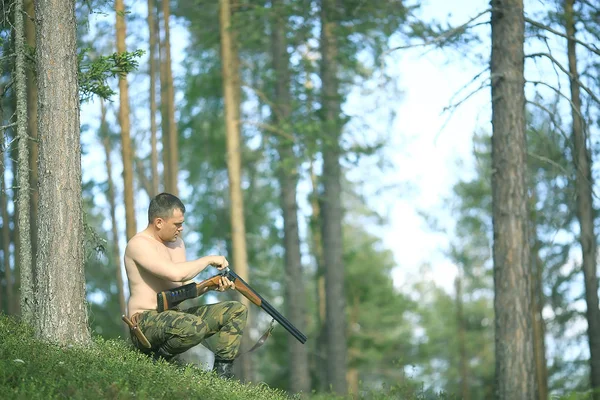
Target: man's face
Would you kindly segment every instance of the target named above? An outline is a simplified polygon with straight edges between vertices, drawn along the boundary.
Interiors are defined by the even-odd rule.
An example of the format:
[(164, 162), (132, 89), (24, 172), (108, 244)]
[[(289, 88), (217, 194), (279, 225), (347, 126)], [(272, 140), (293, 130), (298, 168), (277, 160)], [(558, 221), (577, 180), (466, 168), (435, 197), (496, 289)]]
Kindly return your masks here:
[(175, 242), (180, 235), (183, 230), (184, 215), (180, 209), (175, 209), (172, 214), (172, 216), (165, 219), (159, 218), (159, 224), (160, 228), (159, 233), (161, 239), (165, 242)]

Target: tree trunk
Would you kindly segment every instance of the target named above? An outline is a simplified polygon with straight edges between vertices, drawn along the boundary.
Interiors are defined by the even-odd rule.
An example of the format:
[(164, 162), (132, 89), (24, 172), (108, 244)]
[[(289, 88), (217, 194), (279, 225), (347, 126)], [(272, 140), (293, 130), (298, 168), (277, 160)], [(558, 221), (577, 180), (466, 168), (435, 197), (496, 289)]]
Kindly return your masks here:
[(568, 38), (567, 45), (570, 79), (572, 117), (573, 159), (576, 169), (577, 215), (580, 226), (580, 240), (582, 254), (586, 304), (587, 308), (586, 314), (588, 325), (588, 334), (590, 353), (590, 380), (592, 390), (598, 391), (594, 395), (594, 399), (600, 399), (600, 316), (596, 260), (597, 250), (596, 238), (594, 230), (594, 220), (595, 212), (593, 204), (591, 162), (590, 151), (588, 147), (586, 127), (582, 116), (579, 77), (576, 52), (574, 12), (574, 0), (566, 0), (564, 4), (565, 27)]
[(157, 56), (156, 58), (157, 40), (157, 32), (155, 18), (155, 4), (154, 0), (148, 0), (148, 15), (147, 20), (149, 31), (149, 63), (150, 91), (150, 119), (151, 141), (151, 182), (152, 191), (150, 197), (159, 194), (158, 156), (157, 143), (157, 132), (156, 115), (157, 111), (156, 94)]
[(78, 68), (76, 34), (75, 0), (37, 0), (36, 5), (36, 59), (38, 74), (38, 113), (40, 189), (39, 230), (39, 248), (37, 258), (37, 285), (36, 332), (38, 337), (62, 345), (86, 345), (90, 343), (85, 295), (83, 210), (82, 201), (80, 128), (79, 117)]
[[(298, 225), (297, 184), (298, 180), (297, 163), (293, 150), (293, 143), (281, 138), (278, 143), (279, 163), (279, 178), (281, 194), (281, 205), (283, 213), (285, 260), (286, 267), (287, 313), (291, 322), (297, 326), (306, 326), (306, 314), (305, 307), (306, 297), (300, 247), (300, 238)], [(272, 40), (273, 64), (275, 75), (275, 105), (272, 110), (276, 126), (285, 128), (290, 126), (291, 106), (289, 67), (289, 58), (287, 54), (287, 44), (285, 38), (285, 25), (283, 11), (279, 2), (273, 1), (272, 6), (273, 17)], [(290, 374), (290, 391), (294, 393), (302, 392), (310, 394), (311, 384), (310, 379), (307, 347), (289, 336), (288, 343)]]
[(316, 347), (316, 363), (315, 368), (318, 372), (319, 379), (319, 390), (324, 392), (327, 388), (327, 383), (326, 342), (327, 338), (326, 331), (326, 299), (324, 258), (322, 244), (322, 237), (320, 228), (321, 212), (321, 208), (319, 203), (318, 186), (318, 178), (314, 170), (313, 160), (310, 161), (310, 173), (313, 192), (310, 201), (312, 211), (310, 221), (314, 255), (317, 266), (316, 277), (316, 286), (318, 326), (318, 331)]
[[(124, 196), (126, 223), (126, 236), (128, 240), (135, 235), (137, 230), (136, 226), (133, 188), (133, 153), (131, 144), (130, 123), (130, 115), (128, 85), (127, 77), (119, 77), (119, 112), (118, 117), (121, 130), (121, 139), (123, 166)], [(126, 50), (126, 45), (125, 41), (126, 35), (126, 17), (124, 4), (124, 0), (115, 0), (116, 20), (116, 30), (117, 52), (123, 54)]]
[(18, 170), (17, 177), (19, 189), (18, 194), (18, 223), (20, 227), (19, 233), (21, 246), (18, 254), (20, 267), (21, 279), (20, 301), (21, 307), (21, 319), (25, 324), (33, 325), (36, 306), (34, 294), (34, 279), (31, 249), (30, 222), (30, 202), (29, 145), (27, 115), (27, 95), (25, 66), (25, 27), (23, 13), (23, 0), (16, 0), (14, 5), (15, 37), (15, 51), (16, 55), (15, 68), (16, 120), (16, 126), (18, 142)]
[(326, 135), (323, 139), (323, 216), (322, 220), (323, 246), (327, 250), (324, 254), (326, 273), (327, 357), (328, 383), (334, 392), (344, 395), (347, 391), (346, 373), (347, 363), (347, 351), (344, 282), (344, 272), (342, 240), (341, 172), (339, 139), (341, 132), (339, 88), (337, 73), (337, 46), (335, 33), (336, 25), (335, 14), (336, 0), (323, 0), (321, 11), (321, 56), (322, 108)]
[[(177, 126), (175, 120), (174, 95), (174, 85), (172, 73), (170, 41), (170, 4), (168, 0), (163, 0), (162, 5), (164, 29), (164, 73), (165, 81), (161, 83), (161, 88), (164, 88), (164, 93), (166, 96), (166, 109), (168, 121), (168, 140), (169, 144), (168, 148), (169, 156), (169, 180), (170, 186), (167, 191), (178, 197), (178, 141)], [(163, 97), (161, 101), (165, 100)]]
[[(2, 226), (2, 247), (3, 257), (4, 277), (6, 284), (6, 306), (7, 314), (13, 314), (15, 310), (14, 304), (12, 275), (10, 259), (10, 229), (7, 196), (8, 198), (6, 183), (4, 155), (2, 153), (0, 163), (0, 210), (3, 223)], [(4, 137), (5, 133), (3, 129), (0, 132), (0, 139), (4, 144)]]
[(467, 355), (464, 318), (462, 291), (462, 278), (460, 275), (455, 279), (456, 299), (456, 316), (458, 332), (457, 333), (458, 340), (459, 360), (460, 385), (461, 400), (470, 400), (468, 365), (468, 359)]
[[(29, 153), (30, 183), (30, 225), (31, 243), (32, 265), (36, 266), (37, 240), (37, 215), (39, 203), (38, 178), (38, 160), (39, 154), (37, 141), (38, 137), (37, 128), (37, 92), (36, 75), (35, 70), (31, 68), (26, 68), (27, 86), (28, 132), (30, 137), (29, 144), (30, 149)], [(25, 24), (25, 30), (27, 45), (31, 48), (35, 48), (35, 25), (33, 19), (35, 19), (34, 0), (26, 0), (26, 10), (27, 16), (24, 16)], [(33, 274), (35, 283), (35, 268)]]
[[(168, 111), (167, 72), (166, 71), (167, 67), (166, 60), (166, 44), (160, 33), (161, 29), (160, 23), (162, 12), (162, 6), (157, 7), (157, 32), (159, 56), (160, 94), (161, 133), (162, 152), (163, 172), (164, 192), (170, 192), (172, 185), (170, 180), (172, 175), (170, 171), (171, 167), (170, 156), (169, 122)], [(164, 23), (164, 16), (163, 18), (163, 25)]]
[(548, 390), (548, 379), (546, 354), (545, 335), (546, 329), (542, 312), (544, 306), (542, 284), (543, 263), (539, 256), (539, 241), (535, 240), (535, 244), (532, 255), (534, 259), (532, 267), (533, 274), (532, 295), (533, 326), (534, 340), (534, 349), (537, 399), (542, 400), (547, 400), (549, 395)]
[[(231, 35), (231, 21), (230, 0), (219, 0), (220, 8), (220, 26), (223, 86), (225, 106), (225, 120), (227, 140), (227, 160), (231, 209), (231, 222), (233, 254), (233, 262), (236, 267), (237, 274), (249, 283), (249, 274), (247, 258), (243, 197), (241, 186), (241, 151), (239, 119), (240, 98), (238, 94), (239, 88), (235, 88), (235, 83), (239, 83), (239, 71), (234, 67), (239, 64), (236, 60), (238, 56), (234, 47)], [(252, 373), (252, 367), (250, 355), (248, 354), (240, 358), (243, 379), (250, 380)], [(244, 297), (240, 296), (243, 303), (249, 308), (249, 301)], [(249, 319), (246, 331), (249, 331), (251, 324)]]
[[(101, 117), (100, 134), (105, 152), (105, 161), (107, 173), (107, 197), (109, 204), (111, 222), (112, 244), (112, 252), (113, 260), (116, 270), (117, 293), (119, 301), (121, 315), (126, 315), (126, 305), (124, 293), (124, 286), (121, 265), (121, 261), (116, 211), (116, 204), (114, 187), (112, 177), (112, 165), (110, 157), (111, 150), (110, 137), (106, 120), (106, 111), (103, 100), (100, 100), (101, 108)], [(124, 323), (123, 325), (126, 338), (129, 334), (129, 330)]]
[(534, 359), (531, 298), (531, 272), (529, 266), (529, 256), (526, 169), (525, 106), (524, 83), (524, 17), (522, 0), (492, 0), (492, 41), (491, 64), (492, 122), (493, 127), (492, 144), (492, 167), (493, 232), (494, 236), (493, 251), (495, 297), (494, 301), (496, 338), (496, 393), (499, 399), (533, 399), (535, 394)]

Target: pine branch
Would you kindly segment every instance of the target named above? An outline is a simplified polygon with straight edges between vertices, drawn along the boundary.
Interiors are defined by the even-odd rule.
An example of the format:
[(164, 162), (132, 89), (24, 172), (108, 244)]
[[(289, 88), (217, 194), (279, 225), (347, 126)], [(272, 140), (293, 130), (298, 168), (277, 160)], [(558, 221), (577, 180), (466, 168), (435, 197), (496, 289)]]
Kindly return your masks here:
[(255, 121), (245, 120), (241, 120), (240, 123), (249, 124), (247, 125), (255, 126), (269, 132), (274, 133), (294, 143), (294, 139), (293, 135), (275, 126), (261, 122)]
[(572, 75), (564, 66), (549, 53), (534, 53), (524, 56), (527, 58), (546, 57), (552, 61), (556, 66), (568, 76), (576, 82), (596, 103), (600, 104), (600, 99), (585, 85), (577, 78)]
[(525, 17), (525, 22), (526, 22), (534, 26), (547, 31), (561, 37), (571, 40), (573, 40), (595, 54), (600, 56), (600, 49), (594, 45), (590, 45), (574, 37), (569, 36), (566, 34), (556, 30), (548, 26), (535, 21)]
[[(479, 18), (484, 15), (491, 11), (491, 8), (488, 8), (470, 19), (466, 22), (458, 26), (448, 30), (429, 40), (427, 40), (421, 43), (411, 45), (399, 46), (390, 49), (385, 52), (382, 56), (383, 57), (393, 51), (410, 48), (422, 47), (426, 47), (432, 45), (437, 45), (441, 46), (452, 37), (460, 32), (469, 28), (471, 23)], [(479, 23), (474, 26), (478, 26), (483, 23)], [(489, 24), (487, 22), (482, 24)]]

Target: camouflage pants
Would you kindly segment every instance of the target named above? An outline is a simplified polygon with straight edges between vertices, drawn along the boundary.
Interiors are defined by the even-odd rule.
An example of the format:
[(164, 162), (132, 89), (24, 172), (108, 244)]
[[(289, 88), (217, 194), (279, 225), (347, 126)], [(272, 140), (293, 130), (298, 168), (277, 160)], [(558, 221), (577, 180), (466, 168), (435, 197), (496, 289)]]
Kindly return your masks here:
[(154, 310), (142, 312), (138, 320), (138, 327), (144, 334), (152, 346), (151, 349), (146, 349), (133, 334), (132, 339), (135, 346), (144, 352), (162, 356), (168, 359), (189, 349), (201, 343), (214, 353), (216, 357), (227, 360), (235, 358), (239, 350), (243, 331), (246, 324), (247, 308), (242, 303), (235, 301), (227, 301), (219, 303), (194, 307), (184, 310), (167, 310), (160, 313)]

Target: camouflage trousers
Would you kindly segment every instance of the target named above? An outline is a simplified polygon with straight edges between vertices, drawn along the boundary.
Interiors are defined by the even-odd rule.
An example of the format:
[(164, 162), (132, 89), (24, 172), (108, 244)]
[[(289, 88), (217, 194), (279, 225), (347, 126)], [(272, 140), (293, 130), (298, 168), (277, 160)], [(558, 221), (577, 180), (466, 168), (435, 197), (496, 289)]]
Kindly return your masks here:
[(143, 333), (151, 344), (151, 349), (147, 349), (140, 343), (135, 335), (131, 335), (132, 341), (137, 348), (146, 353), (153, 353), (168, 359), (197, 345), (202, 344), (214, 353), (217, 358), (228, 360), (234, 359), (238, 353), (244, 328), (246, 324), (247, 312), (246, 306), (236, 301), (226, 301), (214, 304), (198, 306), (183, 310), (167, 310), (160, 313), (154, 310), (142, 312), (138, 319), (138, 327)]

